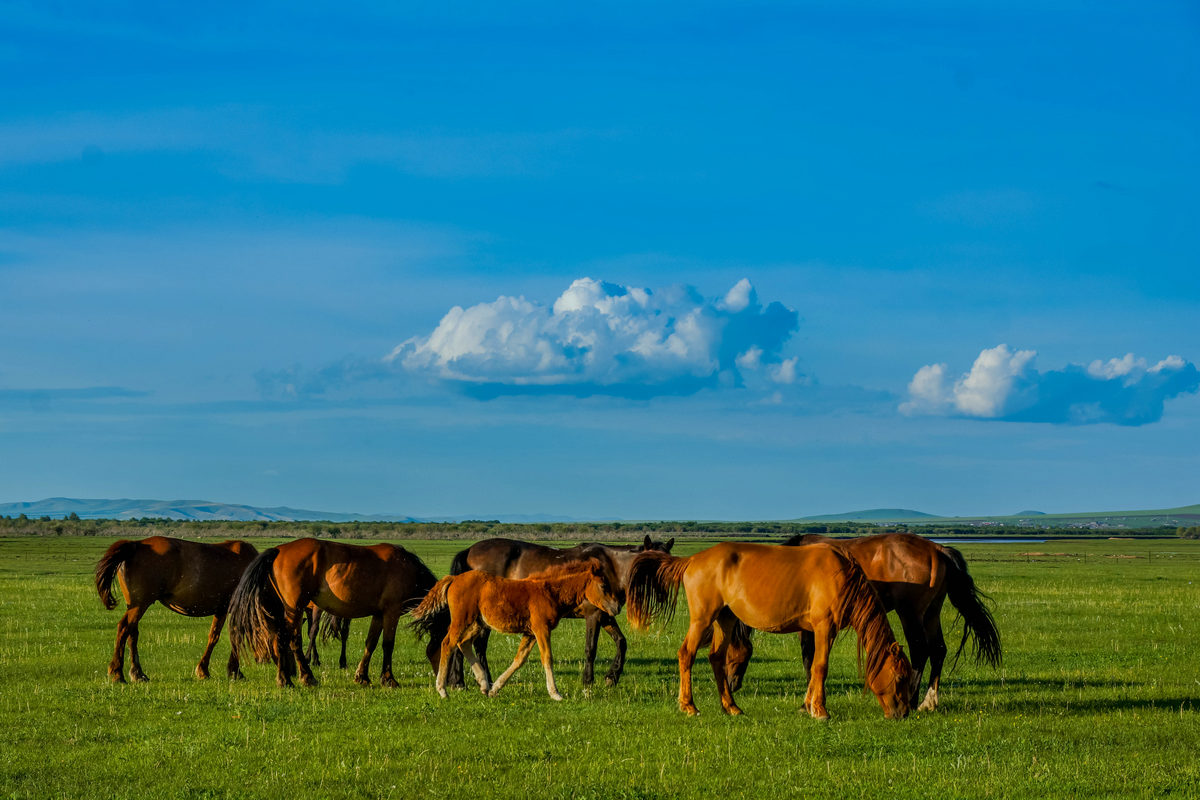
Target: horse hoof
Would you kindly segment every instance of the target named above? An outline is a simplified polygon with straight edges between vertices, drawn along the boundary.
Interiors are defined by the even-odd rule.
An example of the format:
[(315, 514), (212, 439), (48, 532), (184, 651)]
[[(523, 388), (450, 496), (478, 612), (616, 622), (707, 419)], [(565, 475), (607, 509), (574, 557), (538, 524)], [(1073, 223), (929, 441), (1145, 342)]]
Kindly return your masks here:
[(208, 670), (201, 670), (198, 666), (195, 671), (196, 678), (200, 680), (204, 680), (210, 678)]
[(370, 686), (371, 682), (369, 678), (365, 676), (360, 675), (356, 675), (353, 680), (357, 684), (361, 686)]
[(617, 686), (618, 682), (618, 678), (610, 676), (605, 678), (605, 683), (607, 687), (613, 687)]
[(689, 716), (699, 716), (700, 714), (699, 710), (693, 705), (681, 705), (680, 708), (681, 711)]
[(228, 672), (228, 678), (232, 681), (237, 681), (244, 680), (245, 678), (244, 674), (239, 671)]
[(390, 676), (384, 679), (381, 679), (381, 685), (387, 688), (392, 689), (398, 688), (399, 684), (394, 678)]
[(131, 676), (134, 681), (140, 683), (144, 683), (149, 682), (148, 676), (143, 673), (138, 673)]
[(564, 699), (562, 695), (555, 693), (557, 694), (550, 694), (550, 698), (555, 701), (561, 701)]
[(731, 716), (736, 716), (743, 715), (744, 712), (737, 706), (730, 706), (732, 707), (722, 709), (725, 713)]

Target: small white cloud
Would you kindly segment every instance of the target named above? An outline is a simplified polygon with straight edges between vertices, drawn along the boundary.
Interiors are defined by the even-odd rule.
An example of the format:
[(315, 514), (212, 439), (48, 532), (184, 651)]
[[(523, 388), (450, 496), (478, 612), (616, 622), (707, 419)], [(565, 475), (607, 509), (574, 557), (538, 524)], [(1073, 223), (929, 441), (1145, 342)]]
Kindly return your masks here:
[(1200, 370), (1178, 356), (1169, 356), (1151, 367), (1146, 360), (1127, 353), (1125, 357), (1091, 361), (1087, 367), (1069, 365), (1061, 370), (1039, 373), (1033, 366), (1034, 350), (1011, 351), (1004, 344), (982, 351), (969, 371), (948, 387), (946, 364), (932, 364), (920, 368), (909, 383), (909, 400), (899, 406), (900, 413), (962, 416), (970, 418), (1075, 424), (1109, 423), (1123, 425), (1141, 425), (1161, 419), (1165, 399), (1200, 390)]
[(752, 345), (750, 349), (738, 356), (735, 362), (740, 369), (749, 371), (758, 369), (761, 365), (763, 353), (762, 349)]
[(735, 313), (741, 312), (752, 305), (757, 305), (757, 295), (752, 285), (748, 279), (743, 278), (731, 288), (722, 301), (722, 307)]
[(797, 356), (782, 360), (779, 365), (772, 370), (772, 379), (777, 383), (787, 385), (795, 383), (797, 379), (797, 374), (796, 367), (798, 359)]

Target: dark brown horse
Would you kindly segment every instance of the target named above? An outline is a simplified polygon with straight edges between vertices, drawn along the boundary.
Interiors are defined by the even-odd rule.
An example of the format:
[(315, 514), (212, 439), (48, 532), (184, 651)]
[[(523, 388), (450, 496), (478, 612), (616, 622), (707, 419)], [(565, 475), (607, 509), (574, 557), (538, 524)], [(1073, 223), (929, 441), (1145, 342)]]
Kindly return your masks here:
[[(95, 567), (95, 587), (106, 608), (113, 609), (117, 604), (111, 590), (113, 579), (118, 578), (127, 609), (118, 624), (114, 653), (107, 672), (113, 682), (125, 682), (123, 668), (125, 645), (128, 640), (132, 661), (130, 675), (135, 682), (149, 680), (141, 666), (138, 647), (139, 621), (150, 606), (157, 601), (176, 612), (188, 616), (213, 616), (206, 648), (195, 670), (197, 677), (207, 679), (209, 662), (224, 624), (231, 596), (243, 572), (257, 554), (256, 548), (245, 542), (234, 540), (213, 544), (157, 536), (138, 541), (120, 540), (111, 545)], [(236, 645), (233, 646), (227, 668), (230, 678), (241, 678)]]
[(775, 633), (812, 631), (816, 645), (804, 706), (814, 718), (826, 719), (825, 686), (830, 648), (840, 628), (851, 627), (856, 631), (860, 648), (866, 652), (866, 683), (878, 699), (888, 719), (900, 719), (909, 713), (913, 669), (893, 636), (882, 604), (860, 568), (849, 558), (830, 545), (818, 544), (794, 548), (725, 542), (683, 559), (659, 553), (641, 554), (631, 568), (627, 615), (636, 629), (644, 630), (654, 615), (673, 613), (681, 584), (686, 592), (690, 617), (689, 629), (678, 653), (680, 677), (679, 708), (690, 716), (699, 713), (692, 699), (691, 671), (697, 651), (711, 635), (710, 660), (724, 712), (731, 714), (742, 713), (734, 701), (727, 677), (726, 658), (730, 642), (745, 638), (744, 626)]
[[(525, 660), (536, 640), (545, 673), (547, 691), (553, 700), (562, 700), (554, 682), (550, 634), (562, 618), (582, 616), (590, 606), (614, 617), (620, 610), (619, 590), (610, 580), (608, 566), (596, 559), (559, 565), (536, 576), (522, 579), (507, 579), (477, 570), (447, 577), (438, 582), (412, 614), (417, 631), (433, 633), (428, 627), (448, 609), (450, 618), (449, 628), (441, 642), (436, 688), (441, 697), (446, 698), (446, 681), (452, 652), (459, 651), (471, 666), (482, 692), (494, 697)], [(493, 683), (469, 645), (490, 629), (522, 635), (517, 654), (510, 667)]]
[[(976, 661), (997, 668), (1001, 662), (1001, 642), (992, 614), (984, 604), (986, 597), (975, 585), (962, 555), (958, 550), (912, 534), (890, 533), (847, 539), (836, 539), (814, 534), (796, 536), (784, 543), (787, 547), (821, 542), (830, 544), (849, 556), (862, 568), (887, 610), (896, 612), (905, 634), (915, 675), (912, 705), (922, 711), (935, 710), (939, 699), (940, 676), (947, 653), (941, 622), (941, 609), (947, 596), (964, 621), (963, 635), (955, 656), (955, 661), (971, 638)], [(738, 686), (750, 656), (748, 640), (743, 647), (730, 648), (730, 680)], [(814, 643), (812, 634), (803, 630), (800, 635), (806, 670), (812, 665)], [(927, 659), (930, 667), (928, 691), (920, 701), (920, 681)]]
[[(586, 543), (563, 549), (504, 538), (495, 538), (481, 541), (458, 553), (453, 560), (450, 573), (456, 575), (472, 570), (480, 570), (497, 576), (516, 579), (531, 576), (556, 566), (596, 559), (606, 566), (623, 596), (628, 581), (629, 569), (637, 554), (646, 551), (658, 551), (669, 553), (674, 543), (673, 538), (665, 542), (652, 540), (647, 534), (640, 545), (609, 546)], [(610, 635), (617, 649), (605, 679), (608, 686), (615, 686), (623, 673), (627, 643), (613, 615), (592, 607), (583, 616), (585, 623), (585, 648), (582, 681), (585, 686), (592, 684), (599, 632), (602, 628)], [(476, 655), (486, 674), (491, 675), (486, 655), (487, 633), (475, 639)], [(462, 657), (456, 651), (452, 661), (449, 680), (451, 685), (462, 686)]]
[[(299, 640), (301, 627), (308, 603), (342, 618), (371, 617), (364, 653), (353, 678), (358, 684), (369, 685), (369, 662), (382, 633), (383, 645), (381, 684), (390, 687), (398, 686), (392, 674), (392, 657), (397, 623), (401, 615), (417, 604), (436, 582), (436, 577), (415, 555), (392, 543), (363, 546), (304, 538), (264, 551), (247, 569), (230, 602), (230, 622), (239, 643), (248, 642), (259, 660), (269, 657), (277, 664), (277, 684), (290, 687), (298, 665), (300, 682), (305, 685), (317, 684)], [(436, 646), (426, 649), (431, 665), (436, 665)]]

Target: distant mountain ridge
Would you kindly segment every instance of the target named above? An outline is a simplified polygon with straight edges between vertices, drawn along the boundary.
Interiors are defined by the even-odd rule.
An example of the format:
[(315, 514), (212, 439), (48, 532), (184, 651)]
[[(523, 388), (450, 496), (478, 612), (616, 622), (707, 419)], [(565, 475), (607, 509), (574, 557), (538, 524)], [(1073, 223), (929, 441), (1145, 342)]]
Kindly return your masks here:
[(836, 514), (801, 517), (798, 521), (809, 522), (870, 522), (893, 521), (924, 520), (941, 519), (937, 515), (906, 509), (870, 509), (866, 510)]

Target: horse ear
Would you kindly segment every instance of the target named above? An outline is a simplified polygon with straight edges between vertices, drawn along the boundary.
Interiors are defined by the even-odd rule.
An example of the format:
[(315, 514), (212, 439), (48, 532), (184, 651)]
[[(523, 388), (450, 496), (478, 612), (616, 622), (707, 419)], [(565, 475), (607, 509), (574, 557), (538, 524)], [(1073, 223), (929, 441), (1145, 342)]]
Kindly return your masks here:
[(652, 545), (652, 541), (650, 536), (646, 533), (643, 543), (642, 548), (646, 550), (650, 549)]
[(668, 553), (670, 552), (672, 548), (675, 541), (674, 537), (673, 537), (667, 541), (664, 546), (664, 551)]

